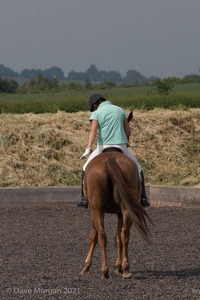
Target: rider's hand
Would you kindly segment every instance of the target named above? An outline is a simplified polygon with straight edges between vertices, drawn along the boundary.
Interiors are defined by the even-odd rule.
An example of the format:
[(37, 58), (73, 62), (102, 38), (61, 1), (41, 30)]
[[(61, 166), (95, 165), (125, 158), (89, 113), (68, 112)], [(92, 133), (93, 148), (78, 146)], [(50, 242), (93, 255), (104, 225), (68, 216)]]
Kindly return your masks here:
[(84, 158), (89, 154), (93, 151), (92, 150), (91, 147), (87, 147), (85, 151), (81, 157), (80, 156), (80, 160)]

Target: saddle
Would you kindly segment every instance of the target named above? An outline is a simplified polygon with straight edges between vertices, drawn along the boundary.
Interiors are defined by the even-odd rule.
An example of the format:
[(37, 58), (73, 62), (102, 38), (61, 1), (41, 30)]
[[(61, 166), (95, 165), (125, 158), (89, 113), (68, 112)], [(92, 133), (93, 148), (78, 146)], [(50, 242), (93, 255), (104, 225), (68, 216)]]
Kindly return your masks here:
[(117, 152), (122, 153), (122, 150), (120, 148), (114, 147), (109, 147), (102, 150), (104, 151), (102, 151), (103, 153), (106, 152)]

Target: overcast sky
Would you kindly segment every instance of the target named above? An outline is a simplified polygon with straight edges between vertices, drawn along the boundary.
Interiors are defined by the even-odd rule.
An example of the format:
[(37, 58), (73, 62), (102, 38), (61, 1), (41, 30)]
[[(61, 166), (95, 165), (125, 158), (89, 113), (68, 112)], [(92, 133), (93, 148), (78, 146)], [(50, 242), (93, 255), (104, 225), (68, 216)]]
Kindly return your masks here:
[(199, 74), (200, 60), (200, 0), (0, 0), (0, 63), (18, 72), (26, 68), (45, 69), (55, 66), (60, 67), (66, 75), (72, 70), (85, 72), (91, 64), (96, 65), (97, 69), (108, 71), (113, 70), (118, 71), (123, 75), (129, 70), (134, 69), (146, 76), (156, 75), (160, 77), (175, 76), (180, 77), (192, 73)]

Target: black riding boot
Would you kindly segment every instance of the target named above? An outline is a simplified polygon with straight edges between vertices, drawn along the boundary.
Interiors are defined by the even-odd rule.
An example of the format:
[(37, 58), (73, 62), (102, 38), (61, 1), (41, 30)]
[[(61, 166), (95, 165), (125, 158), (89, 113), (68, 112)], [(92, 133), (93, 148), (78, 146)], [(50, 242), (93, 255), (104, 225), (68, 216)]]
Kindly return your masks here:
[(144, 174), (142, 170), (140, 173), (141, 177), (142, 191), (141, 196), (141, 200), (140, 200), (143, 207), (147, 207), (151, 205), (150, 204), (147, 197), (145, 189), (145, 185)]
[(88, 203), (85, 198), (83, 191), (83, 185), (85, 173), (82, 169), (82, 181), (81, 194), (77, 199), (76, 206), (87, 208), (88, 208)]

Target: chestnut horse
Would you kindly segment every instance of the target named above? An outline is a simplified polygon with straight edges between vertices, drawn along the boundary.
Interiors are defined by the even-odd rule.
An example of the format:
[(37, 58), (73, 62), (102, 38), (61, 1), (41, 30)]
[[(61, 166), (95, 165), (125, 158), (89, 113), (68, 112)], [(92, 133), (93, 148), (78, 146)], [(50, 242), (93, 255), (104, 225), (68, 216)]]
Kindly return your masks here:
[(141, 188), (141, 184), (136, 165), (130, 158), (121, 153), (112, 151), (103, 153), (97, 156), (88, 164), (84, 181), (84, 193), (91, 209), (93, 227), (90, 234), (89, 241), (89, 250), (85, 261), (85, 265), (81, 273), (83, 275), (88, 274), (92, 261), (93, 251), (98, 241), (100, 246), (102, 255), (102, 278), (109, 278), (109, 271), (106, 254), (107, 238), (104, 228), (104, 219), (105, 213), (117, 214), (118, 218), (118, 226), (117, 233), (115, 238), (117, 247), (116, 273), (123, 276), (124, 278), (128, 278), (132, 275), (129, 270), (128, 245), (130, 236), (130, 229), (133, 223), (144, 239), (149, 243), (150, 232), (146, 222), (151, 221), (147, 213), (140, 203)]

